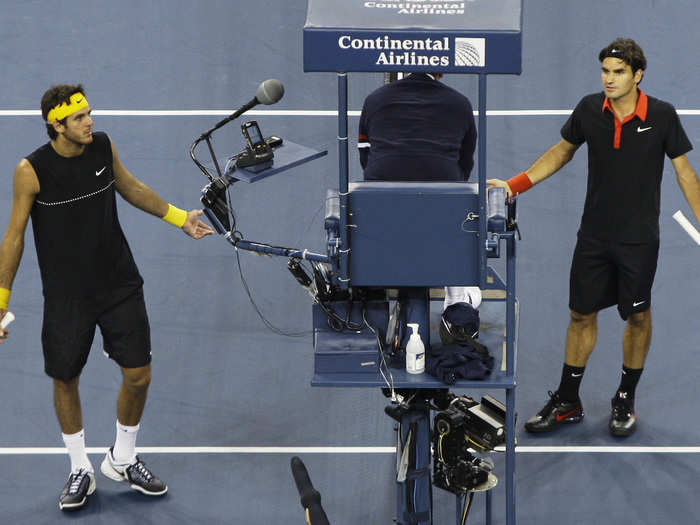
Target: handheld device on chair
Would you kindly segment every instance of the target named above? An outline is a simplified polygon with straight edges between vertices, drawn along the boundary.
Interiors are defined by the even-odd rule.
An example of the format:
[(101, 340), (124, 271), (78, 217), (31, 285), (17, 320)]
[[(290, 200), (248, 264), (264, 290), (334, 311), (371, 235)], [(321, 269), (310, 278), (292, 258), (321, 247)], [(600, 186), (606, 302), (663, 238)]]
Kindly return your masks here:
[(247, 121), (241, 125), (241, 130), (247, 145), (246, 150), (239, 155), (235, 166), (242, 168), (267, 163), (273, 158), (273, 153), (272, 149), (262, 134), (256, 121)]

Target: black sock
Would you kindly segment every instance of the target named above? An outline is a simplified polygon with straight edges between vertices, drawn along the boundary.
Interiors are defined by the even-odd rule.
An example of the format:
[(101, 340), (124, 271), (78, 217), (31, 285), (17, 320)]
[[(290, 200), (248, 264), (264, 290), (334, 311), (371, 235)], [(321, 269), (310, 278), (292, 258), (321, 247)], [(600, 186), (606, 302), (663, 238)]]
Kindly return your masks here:
[(563, 366), (561, 381), (558, 390), (560, 399), (567, 402), (577, 401), (579, 398), (579, 387), (586, 367), (579, 367), (571, 366), (565, 363)]
[(627, 393), (627, 397), (633, 399), (635, 396), (635, 390), (644, 368), (636, 369), (629, 368), (623, 365), (621, 380), (620, 384), (618, 388), (618, 392), (623, 392)]

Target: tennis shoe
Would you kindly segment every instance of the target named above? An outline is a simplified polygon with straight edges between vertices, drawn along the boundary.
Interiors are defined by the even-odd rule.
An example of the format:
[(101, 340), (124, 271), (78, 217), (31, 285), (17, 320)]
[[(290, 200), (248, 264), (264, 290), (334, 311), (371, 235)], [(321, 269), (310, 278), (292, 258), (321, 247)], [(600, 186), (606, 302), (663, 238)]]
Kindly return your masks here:
[(161, 496), (167, 493), (168, 488), (166, 484), (156, 476), (148, 469), (143, 461), (136, 455), (134, 462), (120, 464), (115, 461), (112, 453), (114, 447), (110, 447), (100, 467), (101, 472), (107, 477), (115, 481), (127, 481), (133, 489), (149, 496)]
[(59, 510), (76, 510), (84, 506), (87, 502), (88, 496), (92, 494), (96, 489), (96, 482), (94, 473), (90, 472), (85, 469), (81, 469), (76, 473), (71, 473), (59, 497)]
[(571, 402), (560, 399), (558, 391), (553, 393), (548, 391), (550, 399), (544, 407), (534, 416), (529, 419), (525, 424), (525, 430), (531, 433), (544, 433), (554, 430), (564, 423), (578, 423), (583, 420), (584, 414), (582, 404), (580, 399)]
[(627, 392), (618, 391), (611, 401), (611, 415), (609, 423), (609, 431), (613, 436), (622, 437), (627, 437), (635, 432), (637, 424), (637, 418), (634, 409), (634, 398), (629, 398)]

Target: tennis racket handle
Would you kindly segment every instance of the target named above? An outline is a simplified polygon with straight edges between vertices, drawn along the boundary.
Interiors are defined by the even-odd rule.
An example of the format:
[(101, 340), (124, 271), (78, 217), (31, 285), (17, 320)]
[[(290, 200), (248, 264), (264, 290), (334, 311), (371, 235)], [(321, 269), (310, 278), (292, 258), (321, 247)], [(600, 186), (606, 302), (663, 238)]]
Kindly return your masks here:
[(0, 322), (0, 329), (5, 330), (10, 323), (15, 320), (15, 317), (13, 313), (9, 311), (7, 311), (5, 315)]

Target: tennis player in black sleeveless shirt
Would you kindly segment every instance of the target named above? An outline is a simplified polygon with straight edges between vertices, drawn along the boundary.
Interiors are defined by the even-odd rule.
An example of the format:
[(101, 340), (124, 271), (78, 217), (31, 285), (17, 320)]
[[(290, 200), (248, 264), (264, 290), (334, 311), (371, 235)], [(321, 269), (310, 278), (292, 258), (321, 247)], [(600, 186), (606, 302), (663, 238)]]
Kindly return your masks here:
[(525, 430), (537, 433), (552, 431), (564, 423), (580, 423), (584, 415), (579, 390), (587, 360), (594, 348), (597, 334), (597, 311), (615, 305), (626, 324), (623, 340), (623, 366), (620, 384), (612, 399), (608, 430), (613, 436), (626, 437), (635, 431), (638, 422), (634, 407), (635, 392), (651, 342), (651, 291), (656, 270), (659, 246), (660, 189), (665, 156), (670, 158), (680, 187), (696, 217), (700, 222), (700, 182), (685, 155), (692, 149), (675, 109), (671, 104), (647, 95), (638, 88), (647, 65), (642, 49), (632, 39), (617, 39), (600, 51), (601, 76), (604, 92), (586, 96), (578, 104), (561, 130), (562, 139), (548, 150), (527, 170), (507, 181), (487, 180), (488, 184), (504, 187), (509, 195), (521, 193), (553, 174), (569, 162), (580, 145), (586, 141), (588, 148), (588, 183), (583, 215), (571, 266), (570, 283), (570, 318), (565, 347), (565, 358), (560, 384), (542, 410), (526, 422)]
[[(59, 499), (59, 508), (69, 510), (82, 507), (96, 487), (94, 470), (86, 453), (78, 385), (80, 374), (86, 362), (97, 325), (103, 337), (105, 351), (121, 368), (123, 380), (117, 403), (117, 428), (115, 444), (109, 450), (101, 465), (101, 472), (111, 479), (128, 482), (131, 487), (146, 495), (157, 496), (167, 493), (167, 485), (151, 472), (135, 452), (135, 442), (151, 376), (150, 330), (142, 290), (143, 283), (118, 219), (115, 192), (119, 193), (127, 202), (180, 228), (197, 240), (214, 232), (200, 220), (201, 210), (183, 211), (165, 202), (154, 191), (131, 175), (120, 162), (113, 144), (105, 133), (93, 131), (91, 111), (81, 85), (52, 86), (42, 97), (41, 107), (50, 141), (20, 161), (14, 175), (13, 205), (9, 224), (0, 248), (0, 319), (7, 311), (11, 287), (22, 255), (24, 231), (31, 216), (44, 294), (44, 314), (42, 341), (46, 373), (54, 380), (54, 405), (71, 463), (71, 472)], [(0, 337), (7, 338), (7, 331), (1, 331)]]

